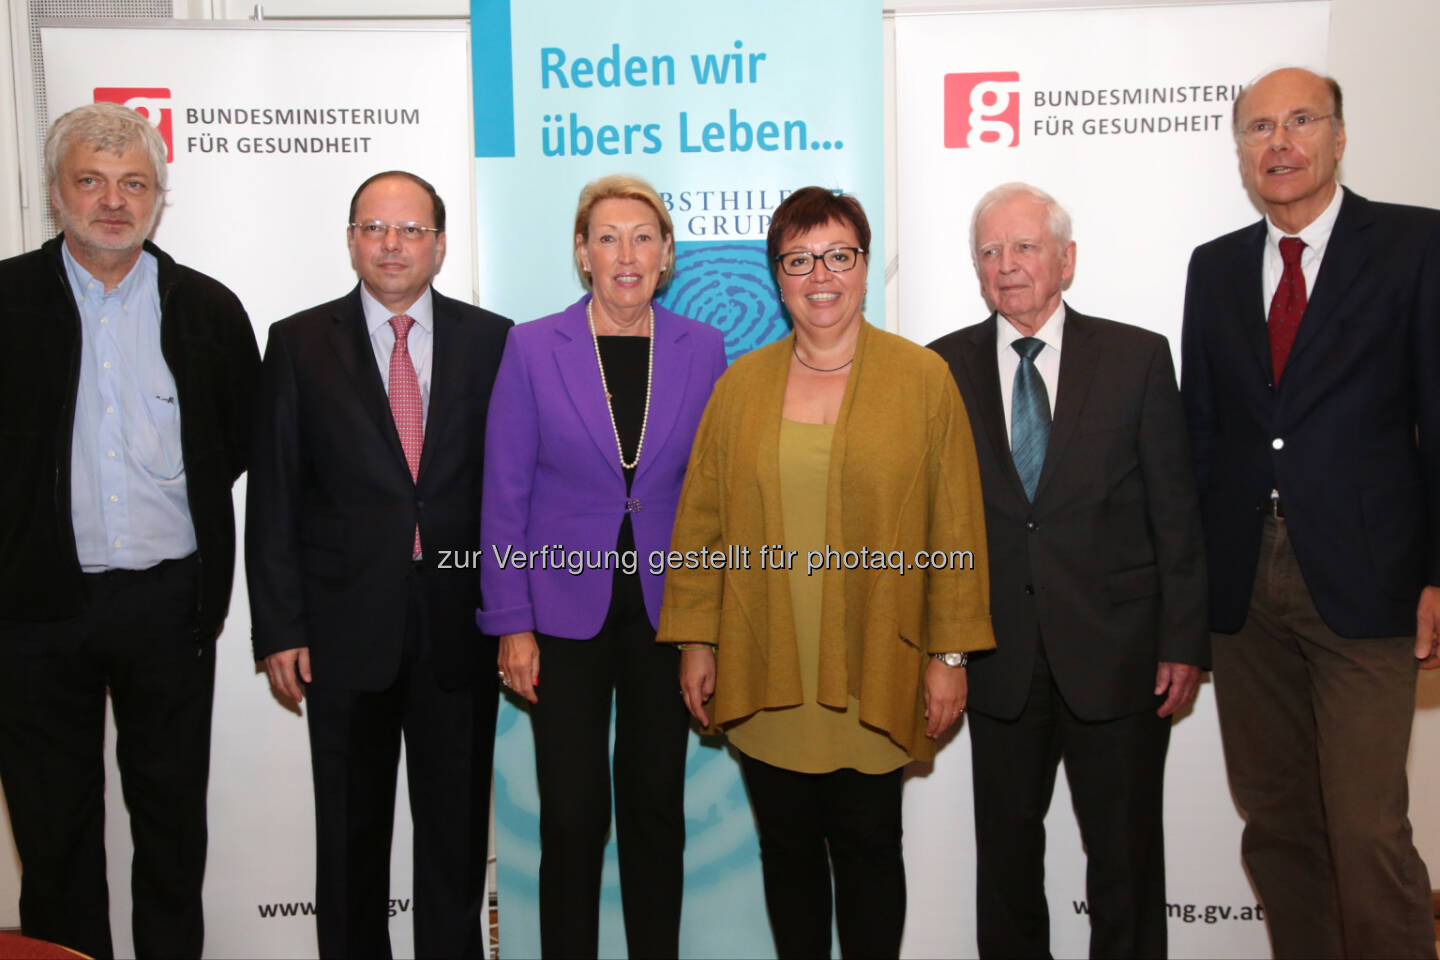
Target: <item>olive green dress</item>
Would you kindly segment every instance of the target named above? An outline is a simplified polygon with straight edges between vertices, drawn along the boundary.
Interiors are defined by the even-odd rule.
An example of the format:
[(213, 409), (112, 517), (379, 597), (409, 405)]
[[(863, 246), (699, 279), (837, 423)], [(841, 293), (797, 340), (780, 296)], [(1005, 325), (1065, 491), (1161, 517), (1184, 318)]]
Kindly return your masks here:
[(746, 755), (776, 767), (804, 773), (824, 773), (848, 767), (869, 774), (888, 773), (907, 763), (911, 757), (884, 733), (860, 724), (858, 700), (851, 695), (846, 711), (823, 706), (817, 701), (822, 593), (826, 570), (807, 575), (803, 558), (810, 549), (824, 549), (829, 462), (834, 425), (814, 424), (784, 419), (780, 427), (779, 468), (786, 550), (798, 550), (797, 561), (788, 573), (804, 701), (798, 706), (761, 710), (726, 729), (730, 742)]

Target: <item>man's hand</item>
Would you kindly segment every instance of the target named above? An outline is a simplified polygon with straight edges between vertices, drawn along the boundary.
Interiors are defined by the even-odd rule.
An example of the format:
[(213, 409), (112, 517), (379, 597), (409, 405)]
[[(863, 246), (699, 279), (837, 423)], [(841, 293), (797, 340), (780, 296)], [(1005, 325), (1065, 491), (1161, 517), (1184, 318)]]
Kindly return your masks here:
[(1417, 633), (1415, 649), (1415, 655), (1421, 669), (1433, 669), (1440, 666), (1440, 586), (1429, 585), (1422, 589), (1417, 608)]
[(538, 696), (535, 689), (539, 681), (539, 652), (534, 633), (527, 631), (520, 633), (501, 635), (499, 639), (499, 649), (497, 661), (505, 686), (533, 704), (538, 703)]
[(304, 689), (299, 681), (309, 684), (312, 680), (308, 647), (298, 647), (270, 654), (263, 660), (272, 690), (277, 696), (299, 703), (304, 699)]
[(931, 658), (924, 675), (925, 716), (927, 720), (926, 737), (933, 739), (937, 738), (952, 726), (962, 715), (966, 705), (968, 694), (967, 668), (961, 666), (951, 667), (938, 660)]
[(1202, 670), (1198, 666), (1172, 662), (1160, 662), (1157, 666), (1155, 695), (1169, 694), (1156, 712), (1159, 717), (1167, 717), (1189, 705), (1195, 699)]
[(716, 681), (716, 659), (713, 647), (701, 646), (681, 651), (679, 674), (680, 689), (686, 707), (692, 716), (704, 726), (709, 727), (708, 715), (703, 706), (713, 695)]

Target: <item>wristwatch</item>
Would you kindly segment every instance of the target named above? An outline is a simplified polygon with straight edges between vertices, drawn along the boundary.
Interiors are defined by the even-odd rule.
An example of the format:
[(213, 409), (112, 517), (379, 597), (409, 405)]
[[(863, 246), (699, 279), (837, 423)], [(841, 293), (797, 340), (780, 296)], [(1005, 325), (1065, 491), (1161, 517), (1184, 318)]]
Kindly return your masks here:
[(935, 653), (930, 655), (935, 659), (950, 667), (963, 667), (967, 665), (968, 659), (968, 652), (951, 652), (949, 653)]

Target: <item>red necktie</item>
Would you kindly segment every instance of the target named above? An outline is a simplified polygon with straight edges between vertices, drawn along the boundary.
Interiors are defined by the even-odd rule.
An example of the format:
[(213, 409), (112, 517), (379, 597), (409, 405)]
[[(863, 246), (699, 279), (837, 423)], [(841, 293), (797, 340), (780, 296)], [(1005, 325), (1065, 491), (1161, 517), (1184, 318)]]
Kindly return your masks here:
[[(416, 373), (408, 351), (408, 333), (415, 321), (407, 315), (392, 316), (389, 322), (394, 332), (395, 342), (390, 358), (388, 390), (390, 407), (413, 481), (417, 479), (424, 434), (422, 401)], [(421, 555), (420, 532), (417, 524), (414, 537), (412, 559), (419, 559)]]
[(1300, 261), (1305, 242), (1297, 237), (1284, 237), (1278, 242), (1283, 262), (1283, 272), (1270, 306), (1268, 317), (1268, 328), (1275, 383), (1279, 382), (1297, 333), (1307, 303), (1306, 284)]

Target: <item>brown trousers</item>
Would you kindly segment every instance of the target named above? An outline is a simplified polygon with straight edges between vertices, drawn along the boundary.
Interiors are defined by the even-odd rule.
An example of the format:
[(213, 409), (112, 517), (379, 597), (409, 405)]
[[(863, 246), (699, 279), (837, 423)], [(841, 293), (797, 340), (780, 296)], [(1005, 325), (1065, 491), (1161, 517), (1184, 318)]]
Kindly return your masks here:
[(1214, 681), (1229, 781), (1246, 822), (1241, 853), (1265, 909), (1276, 958), (1436, 957), (1429, 877), (1413, 842), (1408, 813), (1406, 759), (1414, 712), (1417, 669), (1411, 637), (1345, 639), (1327, 628), (1311, 601), (1282, 519), (1266, 519), (1247, 622), (1237, 634), (1213, 634)]

